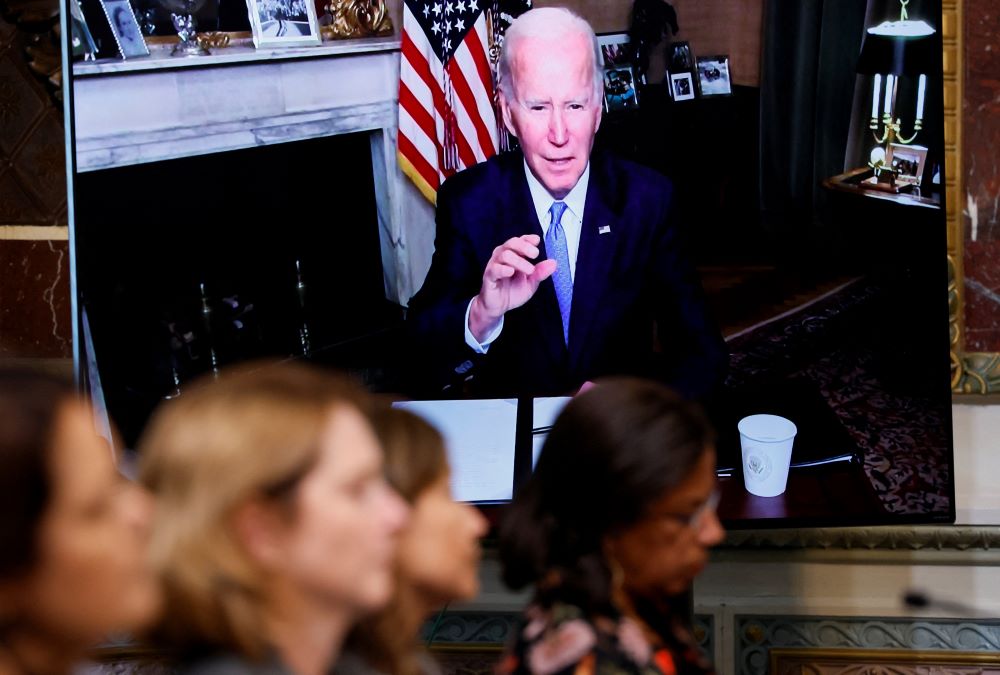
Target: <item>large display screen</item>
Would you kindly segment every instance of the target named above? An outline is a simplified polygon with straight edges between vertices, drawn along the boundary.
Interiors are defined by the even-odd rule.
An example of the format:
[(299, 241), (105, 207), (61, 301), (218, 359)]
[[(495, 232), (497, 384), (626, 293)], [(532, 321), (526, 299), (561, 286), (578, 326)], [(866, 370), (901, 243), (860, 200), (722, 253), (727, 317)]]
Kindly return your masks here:
[[(430, 343), (458, 345), (458, 360), (439, 359), (425, 340), (427, 308), (386, 300), (384, 226), (386, 197), (372, 175), (383, 169), (370, 132), (339, 133), (341, 127), (310, 112), (305, 90), (301, 111), (262, 130), (248, 128), (245, 120), (216, 120), (203, 94), (210, 85), (257, 102), (278, 95), (266, 79), (232, 80), (251, 46), (216, 47), (214, 56), (171, 57), (161, 48), (122, 61), (106, 35), (97, 61), (76, 60), (69, 74), (71, 221), (81, 376), (133, 445), (155, 406), (180, 395), (192, 379), (253, 358), (295, 358), (346, 371), (440, 426), (449, 442), (458, 498), (502, 505), (530, 472), (557, 412), (585, 381), (622, 373), (657, 378), (699, 400), (716, 428), (721, 517), (729, 528), (948, 522), (954, 518), (945, 207), (942, 80), (939, 1), (909, 5), (933, 26), (937, 58), (922, 73), (893, 82), (900, 136), (909, 137), (919, 104), (923, 128), (909, 143), (880, 141), (886, 82), (854, 70), (868, 18), (863, 0), (851, 0), (836, 27), (852, 55), (820, 53), (806, 76), (802, 41), (775, 30), (775, 17), (765, 18), (760, 85), (698, 88), (699, 77), (726, 78), (748, 65), (693, 53), (689, 67), (695, 95), (675, 96), (670, 72), (638, 89), (637, 104), (604, 112), (593, 157), (616, 156), (667, 176), (671, 182), (673, 267), (604, 271), (589, 310), (617, 325), (604, 346), (611, 356), (556, 383), (528, 385), (533, 364), (516, 364), (515, 340), (533, 337), (514, 315), (485, 356), (463, 351), (462, 323), (449, 323)], [(695, 357), (698, 346), (672, 326), (628, 312), (627, 275), (682, 276), (724, 350), (725, 359), (709, 368)], [(232, 147), (203, 151), (197, 123), (171, 133), (141, 131), (167, 114), (166, 100), (186, 119), (231, 126)], [(114, 134), (116, 119), (129, 121), (119, 147), (92, 132), (95, 100), (105, 107), (106, 134)], [(583, 223), (599, 242), (619, 236), (615, 220), (596, 222), (597, 207), (587, 201)], [(122, 91), (149, 86), (147, 97), (119, 106)], [(281, 124), (312, 124), (310, 134), (282, 135)], [(74, 114), (81, 85), (87, 87), (87, 115)], [(645, 340), (649, 360), (622, 351)], [(663, 297), (644, 300), (670, 305), (674, 286), (662, 284)], [(323, 63), (291, 52), (282, 62)], [(199, 71), (197, 59), (231, 71)], [(888, 177), (871, 179), (881, 157)], [(625, 209), (641, 209), (651, 198), (627, 203)], [(88, 24), (101, 21), (83, 4)]]

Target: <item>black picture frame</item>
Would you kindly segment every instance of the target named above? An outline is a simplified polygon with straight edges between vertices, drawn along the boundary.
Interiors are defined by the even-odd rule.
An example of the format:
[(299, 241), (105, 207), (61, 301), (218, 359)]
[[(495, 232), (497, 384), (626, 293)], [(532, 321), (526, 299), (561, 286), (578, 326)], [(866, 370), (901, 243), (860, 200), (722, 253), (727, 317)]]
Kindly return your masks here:
[(702, 97), (725, 96), (732, 96), (732, 89), (730, 60), (728, 55), (717, 55), (715, 56), (705, 56), (697, 58), (697, 68), (699, 92)]
[(610, 113), (621, 111), (639, 109), (639, 98), (634, 70), (631, 66), (606, 68), (604, 75), (604, 99), (605, 111)]
[(685, 71), (690, 72), (694, 70), (696, 62), (694, 55), (689, 42), (685, 41), (669, 43), (666, 48), (667, 52), (666, 57), (667, 69), (669, 73), (676, 74)]

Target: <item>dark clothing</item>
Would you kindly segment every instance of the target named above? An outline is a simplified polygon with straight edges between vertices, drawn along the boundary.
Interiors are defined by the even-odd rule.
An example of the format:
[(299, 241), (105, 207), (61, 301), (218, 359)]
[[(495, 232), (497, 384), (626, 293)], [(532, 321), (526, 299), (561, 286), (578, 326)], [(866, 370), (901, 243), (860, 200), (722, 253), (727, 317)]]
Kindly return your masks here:
[(515, 236), (542, 233), (527, 184), (522, 153), (514, 152), (499, 156), (454, 175), (438, 191), (436, 248), (427, 280), (410, 304), (411, 312), (419, 382), (439, 387), (468, 361), (474, 366), (472, 393), (479, 396), (558, 395), (574, 392), (585, 381), (608, 375), (638, 375), (656, 378), (692, 397), (702, 397), (722, 382), (729, 357), (718, 330), (706, 311), (699, 280), (682, 245), (680, 229), (675, 221), (673, 185), (664, 177), (639, 165), (599, 153), (593, 154), (576, 266), (567, 348), (552, 278), (545, 280), (528, 303), (505, 314), (503, 331), (485, 355), (478, 355), (465, 344), (465, 315), (469, 302), (481, 289), (483, 271), (495, 247)]
[(276, 655), (261, 661), (253, 661), (239, 655), (231, 654), (219, 654), (181, 664), (176, 669), (177, 675), (292, 675), (292, 673)]

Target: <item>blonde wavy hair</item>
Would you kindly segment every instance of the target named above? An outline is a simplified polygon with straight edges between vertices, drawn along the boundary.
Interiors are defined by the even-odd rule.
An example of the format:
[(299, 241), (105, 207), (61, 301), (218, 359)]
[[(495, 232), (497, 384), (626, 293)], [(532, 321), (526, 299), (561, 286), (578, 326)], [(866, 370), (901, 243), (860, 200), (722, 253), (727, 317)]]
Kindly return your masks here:
[(296, 487), (318, 460), (319, 440), (336, 406), (352, 406), (368, 416), (370, 403), (366, 392), (344, 378), (299, 364), (257, 364), (224, 374), (218, 381), (204, 381), (184, 391), (181, 397), (163, 406), (151, 421), (140, 444), (140, 480), (155, 494), (157, 502), (151, 547), (152, 559), (165, 591), (166, 605), (163, 619), (149, 637), (153, 642), (182, 654), (213, 650), (234, 651), (255, 660), (265, 658), (268, 648), (263, 614), (265, 573), (247, 553), (235, 534), (232, 518), (237, 508), (253, 499), (273, 500), (291, 510)]

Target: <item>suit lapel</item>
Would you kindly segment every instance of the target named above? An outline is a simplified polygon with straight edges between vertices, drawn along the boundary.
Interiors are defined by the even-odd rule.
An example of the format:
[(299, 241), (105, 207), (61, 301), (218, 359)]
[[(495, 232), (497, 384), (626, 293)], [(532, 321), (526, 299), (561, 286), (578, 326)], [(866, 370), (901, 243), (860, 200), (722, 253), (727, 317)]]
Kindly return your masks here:
[(581, 234), (574, 279), (574, 288), (571, 315), (569, 348), (571, 369), (577, 369), (587, 351), (587, 343), (608, 279), (619, 237), (625, 235), (620, 224), (620, 216), (616, 213), (614, 195), (616, 191), (614, 178), (607, 169), (606, 163), (594, 155), (591, 162), (591, 172), (583, 216)]

